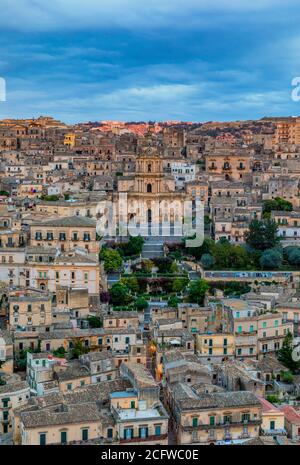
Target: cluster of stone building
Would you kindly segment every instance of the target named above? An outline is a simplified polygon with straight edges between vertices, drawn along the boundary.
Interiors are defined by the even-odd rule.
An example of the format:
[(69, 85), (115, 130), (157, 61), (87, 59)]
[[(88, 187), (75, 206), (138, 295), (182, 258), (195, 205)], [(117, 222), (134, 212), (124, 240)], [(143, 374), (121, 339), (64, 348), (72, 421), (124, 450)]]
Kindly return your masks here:
[[(177, 223), (183, 212), (170, 210), (169, 203), (202, 201), (210, 226), (209, 235), (216, 241), (224, 237), (233, 243), (243, 243), (251, 220), (262, 218), (262, 201), (279, 197), (292, 202), (293, 212), (272, 212), (285, 245), (297, 244), (300, 236), (300, 118), (294, 118), (225, 123), (190, 124), (127, 124), (112, 122), (66, 125), (49, 117), (41, 117), (35, 120), (1, 120), (0, 125), (0, 379), (5, 381), (0, 384), (0, 443), (10, 442), (27, 445), (62, 444), (218, 444), (292, 443), (300, 442), (300, 379), (295, 375), (292, 382), (286, 382), (287, 369), (276, 358), (287, 334), (299, 335), (300, 296), (298, 292), (299, 272), (242, 272), (202, 271), (207, 282), (234, 281), (251, 283), (251, 291), (238, 298), (228, 298), (216, 287), (214, 296), (206, 296), (204, 305), (182, 303), (174, 308), (161, 301), (150, 302), (147, 326), (144, 313), (133, 311), (115, 311), (98, 296), (110, 286), (99, 259), (100, 249), (105, 240), (98, 235), (97, 222), (103, 216), (98, 205), (107, 200), (114, 201), (119, 194), (127, 193), (128, 207), (126, 221), (136, 216), (142, 235), (152, 224)], [(15, 362), (26, 352), (26, 372), (19, 372)], [(91, 315), (101, 319), (101, 328), (91, 328), (87, 318)], [(76, 360), (69, 357), (79, 344), (85, 351)], [(265, 398), (272, 395), (281, 400), (282, 405), (273, 405)], [(144, 203), (143, 217), (139, 218), (135, 206)], [(151, 203), (157, 200), (163, 208), (154, 213)], [(164, 235), (170, 239), (171, 231)]]

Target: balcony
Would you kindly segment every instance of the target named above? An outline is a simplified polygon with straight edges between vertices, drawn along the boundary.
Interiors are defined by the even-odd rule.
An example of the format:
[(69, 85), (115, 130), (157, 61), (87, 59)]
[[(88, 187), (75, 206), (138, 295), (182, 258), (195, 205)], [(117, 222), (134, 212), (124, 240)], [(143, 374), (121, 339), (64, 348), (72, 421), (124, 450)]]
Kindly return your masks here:
[(151, 435), (143, 438), (139, 437), (133, 437), (129, 439), (125, 439), (125, 438), (120, 439), (120, 444), (124, 444), (129, 443), (127, 444), (133, 443), (137, 443), (135, 442), (141, 443), (145, 442), (158, 441), (167, 439), (168, 436), (166, 432), (165, 434), (157, 435)]
[(282, 429), (265, 429), (261, 428), (261, 430), (262, 434), (268, 436), (285, 435), (287, 434), (286, 430), (284, 428)]
[(243, 420), (228, 422), (221, 422), (214, 424), (216, 425), (204, 424), (198, 424), (198, 426), (184, 425), (183, 426), (183, 430), (187, 431), (200, 430), (205, 430), (220, 429), (234, 427), (243, 427), (247, 426), (260, 425), (261, 421), (258, 419), (254, 419), (250, 420)]

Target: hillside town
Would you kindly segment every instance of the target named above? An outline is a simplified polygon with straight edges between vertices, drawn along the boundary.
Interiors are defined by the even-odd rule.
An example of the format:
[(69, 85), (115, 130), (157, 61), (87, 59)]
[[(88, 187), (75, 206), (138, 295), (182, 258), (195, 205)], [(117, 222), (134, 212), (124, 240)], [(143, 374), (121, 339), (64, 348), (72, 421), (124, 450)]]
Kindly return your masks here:
[[(0, 120), (0, 445), (173, 445), (300, 445), (300, 277), (300, 117), (264, 117), (258, 120), (202, 123), (170, 121), (160, 122), (93, 121), (70, 125), (46, 115), (35, 119)], [(195, 241), (198, 222), (202, 232), (200, 241)], [(191, 206), (186, 217), (185, 205)]]

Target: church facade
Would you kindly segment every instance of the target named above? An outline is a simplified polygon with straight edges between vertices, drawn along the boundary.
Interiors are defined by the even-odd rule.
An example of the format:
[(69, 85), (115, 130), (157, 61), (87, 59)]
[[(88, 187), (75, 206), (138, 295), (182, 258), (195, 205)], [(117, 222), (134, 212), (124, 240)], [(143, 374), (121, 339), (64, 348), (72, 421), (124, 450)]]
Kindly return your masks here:
[(124, 224), (127, 222), (129, 229), (135, 230), (137, 234), (144, 236), (182, 236), (182, 230), (184, 222), (184, 218), (192, 209), (192, 196), (184, 189), (176, 189), (174, 176), (164, 171), (164, 159), (158, 148), (149, 146), (144, 148), (137, 157), (136, 162), (136, 172), (132, 175), (120, 177), (118, 181), (118, 191), (114, 195), (114, 200), (118, 196), (119, 205), (118, 212), (118, 219), (120, 224)]

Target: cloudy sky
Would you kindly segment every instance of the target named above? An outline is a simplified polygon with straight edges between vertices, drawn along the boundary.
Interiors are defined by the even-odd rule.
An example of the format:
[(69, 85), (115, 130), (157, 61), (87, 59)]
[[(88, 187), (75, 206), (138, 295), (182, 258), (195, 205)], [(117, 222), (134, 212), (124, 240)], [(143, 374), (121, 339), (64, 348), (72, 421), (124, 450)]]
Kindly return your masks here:
[(129, 120), (168, 120), (201, 121), (258, 118), (267, 115), (300, 115), (300, 103), (291, 99), (292, 79), (300, 74), (300, 10), (297, 0), (147, 0), (28, 0), (0, 0), (0, 76), (6, 80), (6, 102), (0, 102), (0, 117), (30, 117), (48, 114), (68, 122), (108, 119)]

